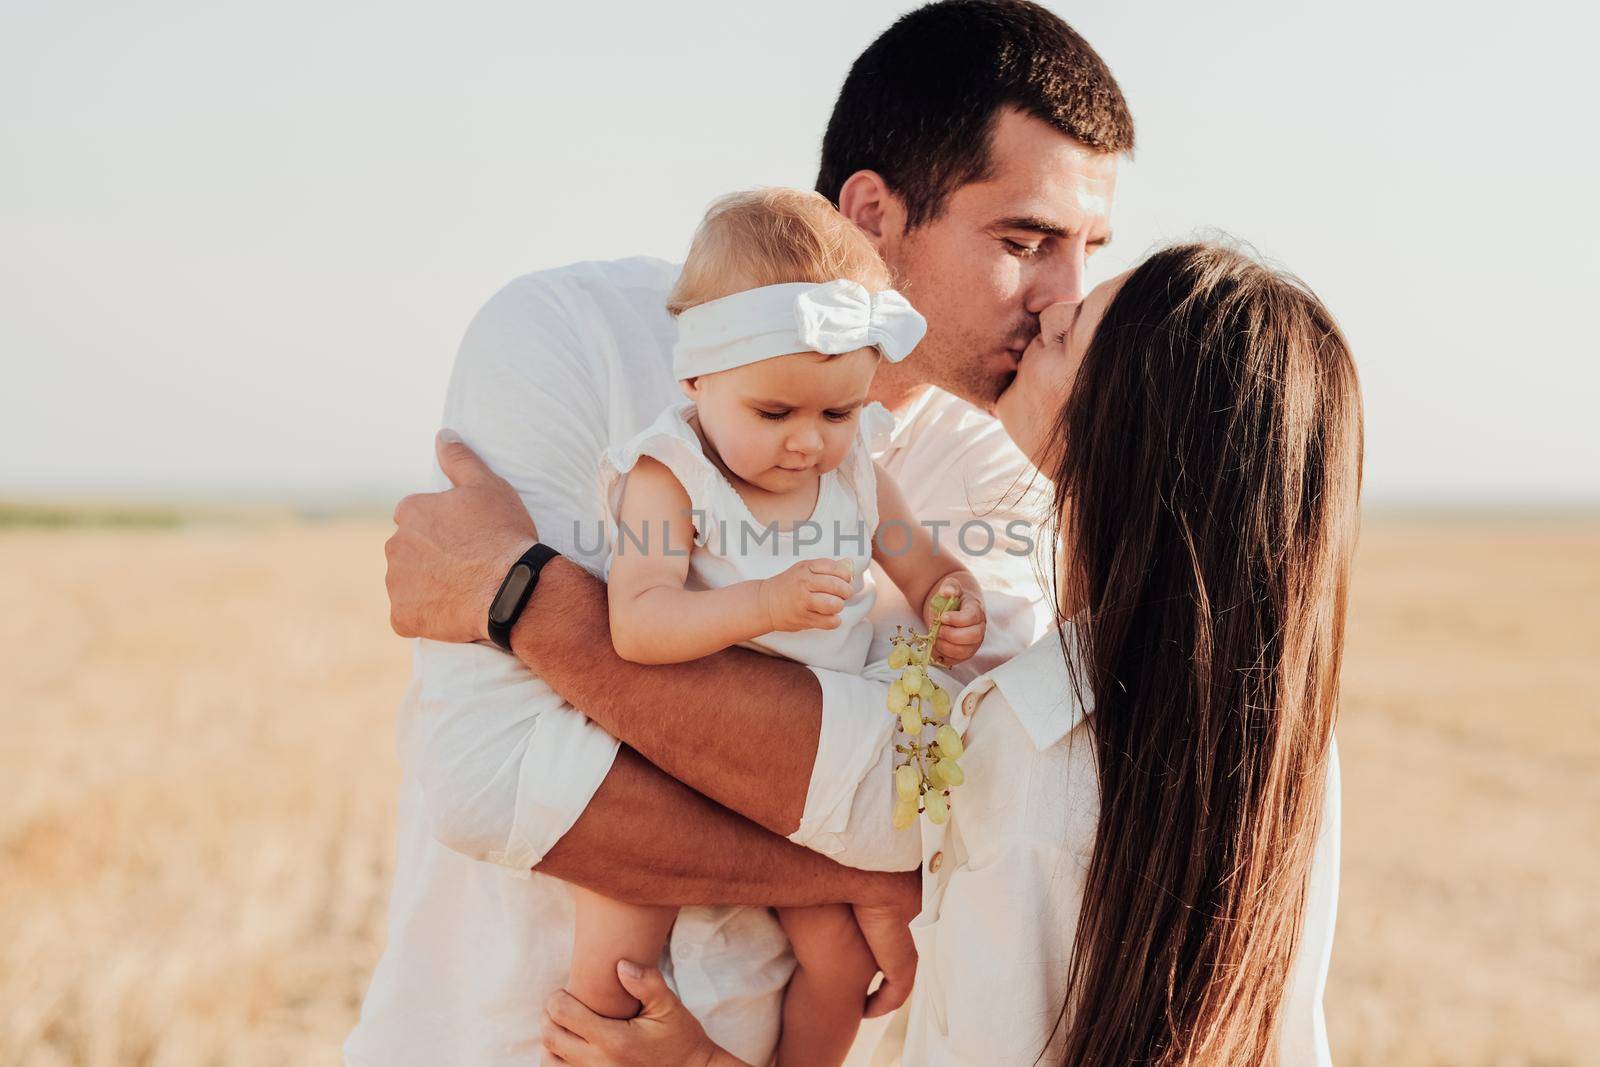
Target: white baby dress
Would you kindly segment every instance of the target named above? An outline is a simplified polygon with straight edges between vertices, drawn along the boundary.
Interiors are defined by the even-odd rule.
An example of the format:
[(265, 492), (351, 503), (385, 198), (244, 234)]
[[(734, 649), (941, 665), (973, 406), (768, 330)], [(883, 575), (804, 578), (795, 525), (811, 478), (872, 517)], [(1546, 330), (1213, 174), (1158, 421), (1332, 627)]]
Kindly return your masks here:
[[(894, 425), (894, 417), (881, 403), (866, 404), (860, 412), (856, 442), (838, 467), (823, 474), (815, 508), (810, 518), (783, 531), (758, 521), (720, 469), (705, 455), (700, 438), (688, 420), (696, 408), (690, 400), (666, 408), (655, 422), (629, 441), (604, 451), (600, 464), (600, 488), (607, 515), (607, 577), (616, 554), (643, 551), (641, 540), (663, 536), (654, 521), (642, 531), (618, 531), (618, 517), (627, 476), (641, 455), (649, 455), (668, 467), (684, 487), (692, 504), (695, 535), (688, 561), (687, 589), (723, 588), (739, 582), (773, 577), (803, 559), (850, 559), (853, 565), (852, 594), (842, 609), (838, 628), (769, 633), (741, 644), (810, 665), (857, 674), (862, 673), (873, 634), (869, 616), (875, 592), (865, 580), (878, 524), (876, 484), (872, 455), (883, 448)], [(673, 516), (669, 522), (690, 520)]]

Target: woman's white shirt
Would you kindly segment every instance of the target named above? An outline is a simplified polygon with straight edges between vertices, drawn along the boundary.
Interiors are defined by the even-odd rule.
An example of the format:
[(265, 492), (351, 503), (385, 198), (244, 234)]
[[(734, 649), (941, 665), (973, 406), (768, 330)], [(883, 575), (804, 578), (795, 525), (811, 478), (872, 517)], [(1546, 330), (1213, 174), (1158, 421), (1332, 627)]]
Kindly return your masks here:
[[(911, 926), (921, 959), (909, 1006), (902, 1061), (907, 1066), (1032, 1064), (1050, 1042), (1066, 996), (1065, 982), (1099, 818), (1098, 776), (1084, 700), (1074, 697), (1057, 632), (1053, 629), (1027, 650), (964, 687), (954, 706), (951, 724), (966, 735), (965, 784), (953, 792), (953, 817), (944, 828), (924, 823), (924, 907)], [(1339, 775), (1336, 749), (1331, 757), (1323, 812), (1311, 875), (1301, 940), (1281, 1015), (1279, 1045), (1282, 1067), (1330, 1064), (1322, 1003), (1334, 927), (1339, 845)]]

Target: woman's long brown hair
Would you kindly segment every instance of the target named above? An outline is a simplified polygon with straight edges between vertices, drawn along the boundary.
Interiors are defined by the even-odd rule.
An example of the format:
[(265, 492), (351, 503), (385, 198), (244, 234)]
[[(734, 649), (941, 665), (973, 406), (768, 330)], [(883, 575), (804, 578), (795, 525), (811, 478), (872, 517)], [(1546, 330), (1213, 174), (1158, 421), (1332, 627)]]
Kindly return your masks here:
[(1066, 535), (1059, 567), (1070, 599), (1083, 611), (1068, 661), (1095, 701), (1089, 721), (1100, 772), (1100, 821), (1078, 926), (1067, 997), (1052, 1045), (1072, 1065), (1255, 1065), (1273, 1062), (1278, 1018), (1295, 949), (1324, 791), (1341, 658), (1349, 567), (1355, 542), (1362, 452), (1362, 421), (1357, 376), (1347, 345), (1331, 315), (1302, 284), (1226, 247), (1195, 243), (1161, 250), (1131, 273), (1109, 306), (1091, 341), (1053, 439), (1058, 523)]

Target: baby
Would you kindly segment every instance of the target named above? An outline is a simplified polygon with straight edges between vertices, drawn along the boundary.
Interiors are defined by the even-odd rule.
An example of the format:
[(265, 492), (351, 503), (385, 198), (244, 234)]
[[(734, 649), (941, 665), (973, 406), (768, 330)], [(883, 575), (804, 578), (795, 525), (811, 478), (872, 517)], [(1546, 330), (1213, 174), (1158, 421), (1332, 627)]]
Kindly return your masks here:
[[(889, 273), (865, 236), (819, 195), (774, 189), (729, 195), (713, 205), (699, 228), (668, 306), (680, 325), (673, 370), (689, 400), (672, 406), (633, 440), (604, 453), (600, 484), (614, 528), (608, 571), (611, 632), (618, 654), (634, 662), (657, 664), (693, 660), (737, 644), (816, 666), (857, 673), (866, 671), (874, 593), (863, 577), (874, 559), (930, 623), (934, 596), (960, 596), (959, 608), (944, 612), (934, 656), (951, 665), (975, 654), (986, 628), (981, 593), (970, 572), (935, 544), (871, 454), (894, 426), (888, 409), (865, 399), (880, 359), (902, 360), (924, 335), (925, 321), (890, 285)], [(785, 996), (778, 1064), (811, 1066), (842, 1063), (856, 1033), (876, 966), (847, 905), (777, 910), (798, 962)], [(571, 992), (598, 1011), (624, 1018), (638, 1009), (615, 977), (617, 960), (655, 961), (675, 922), (676, 910), (628, 905), (579, 889)]]

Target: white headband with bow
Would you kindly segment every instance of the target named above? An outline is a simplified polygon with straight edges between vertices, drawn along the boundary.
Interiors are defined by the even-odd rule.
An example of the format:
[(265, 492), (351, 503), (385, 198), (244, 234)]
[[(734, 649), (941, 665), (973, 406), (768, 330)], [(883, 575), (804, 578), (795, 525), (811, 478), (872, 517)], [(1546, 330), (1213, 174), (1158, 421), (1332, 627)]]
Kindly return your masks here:
[(825, 283), (786, 283), (750, 289), (685, 310), (677, 316), (679, 335), (674, 351), (674, 376), (680, 380), (712, 373), (795, 352), (810, 351), (833, 355), (875, 345), (891, 363), (905, 358), (926, 333), (926, 321), (902, 295), (890, 289), (874, 294), (855, 281), (840, 279)]

